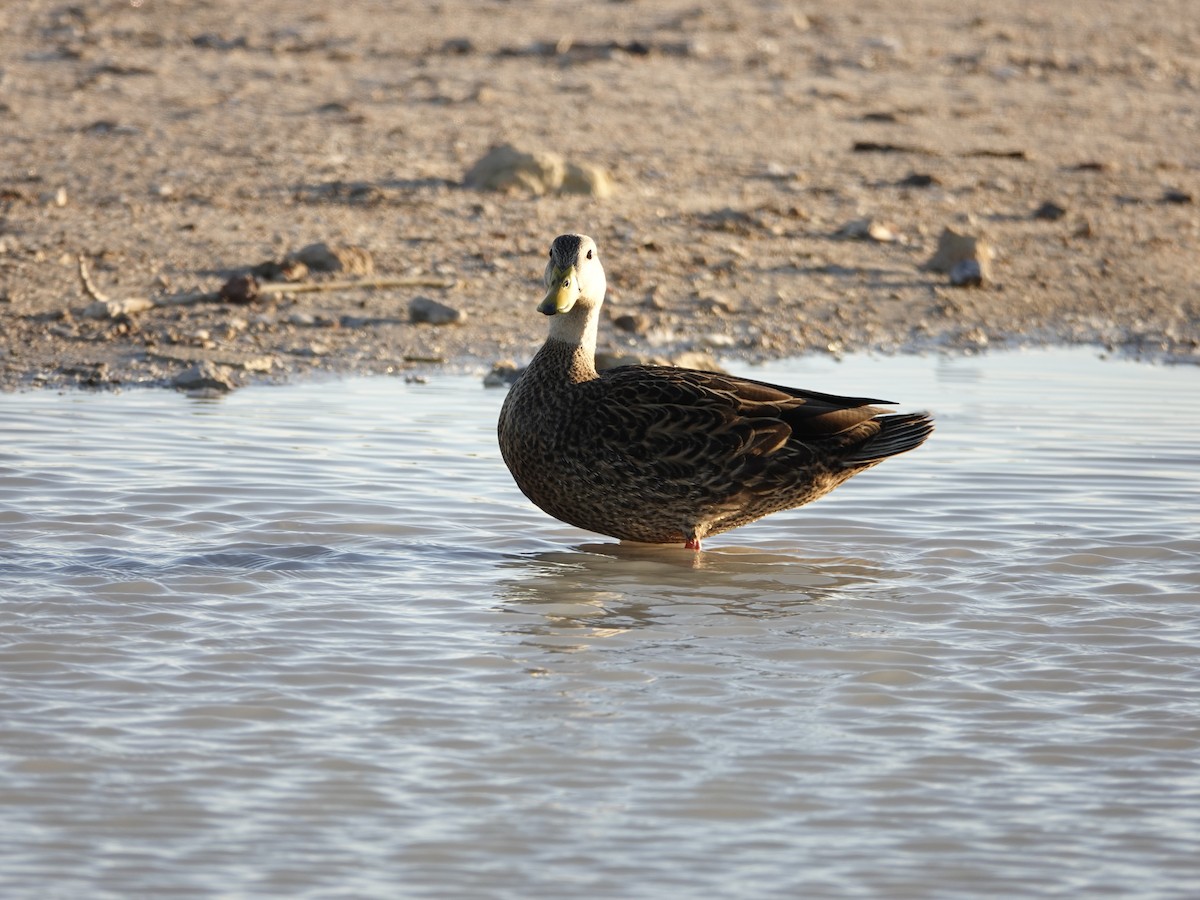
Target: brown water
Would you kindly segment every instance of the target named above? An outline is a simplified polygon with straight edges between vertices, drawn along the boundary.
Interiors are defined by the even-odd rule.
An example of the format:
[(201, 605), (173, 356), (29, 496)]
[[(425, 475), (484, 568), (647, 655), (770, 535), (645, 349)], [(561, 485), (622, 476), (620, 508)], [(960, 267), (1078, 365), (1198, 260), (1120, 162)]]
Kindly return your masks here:
[(889, 395), (936, 413), (940, 429), (925, 448), (859, 477), (823, 501), (708, 541), (704, 554), (620, 545), (549, 520), (518, 495), (500, 461), (492, 432), (502, 394), (456, 376), (417, 386), (384, 379), (244, 390), (216, 403), (161, 392), (0, 396), (0, 896), (9, 897), (1033, 897), (1196, 897), (1200, 877), (1200, 370), (1099, 360), (1083, 350), (965, 358), (815, 359), (771, 366), (756, 375), (827, 391)]

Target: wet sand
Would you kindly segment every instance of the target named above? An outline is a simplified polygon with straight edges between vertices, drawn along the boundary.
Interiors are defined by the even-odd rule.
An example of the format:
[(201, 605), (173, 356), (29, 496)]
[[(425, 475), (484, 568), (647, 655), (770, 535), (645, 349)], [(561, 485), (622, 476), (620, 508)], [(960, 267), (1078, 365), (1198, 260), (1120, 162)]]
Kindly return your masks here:
[[(738, 4), (441, 2), (404, 10), (389, 4), (110, 2), (52, 3), (23, 0), (0, 11), (0, 387), (165, 385), (202, 360), (220, 381), (292, 380), (317, 373), (424, 372), (441, 367), (486, 369), (503, 357), (523, 363), (544, 337), (538, 282), (548, 241), (563, 231), (585, 231), (599, 240), (611, 286), (602, 347), (616, 354), (677, 359), (686, 350), (749, 360), (813, 352), (975, 350), (1026, 343), (1090, 343), (1157, 359), (1200, 362), (1200, 31), (1190, 2), (979, 3)], [(230, 277), (318, 242), (362, 248), (376, 277), (417, 279), (421, 286), (274, 294), (243, 304), (203, 301), (93, 319), (76, 267), (84, 257), (96, 292), (117, 300), (217, 291)], [(487, 191), (463, 185), (466, 173), (493, 146), (505, 143), (602, 168), (612, 177), (613, 195)], [(989, 281), (978, 287), (952, 287), (946, 273), (925, 269), (945, 228), (980, 238), (994, 249)], [(410, 303), (420, 295), (458, 309), (465, 321), (444, 325), (410, 322)], [(316, 283), (358, 276), (336, 271), (305, 276)]]

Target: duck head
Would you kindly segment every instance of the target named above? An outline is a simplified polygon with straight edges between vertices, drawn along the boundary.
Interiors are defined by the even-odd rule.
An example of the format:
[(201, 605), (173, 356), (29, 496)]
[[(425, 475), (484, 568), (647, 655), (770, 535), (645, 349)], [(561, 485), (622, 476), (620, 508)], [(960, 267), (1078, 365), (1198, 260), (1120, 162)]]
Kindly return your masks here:
[(569, 313), (578, 306), (588, 311), (602, 304), (606, 290), (606, 280), (596, 244), (592, 238), (579, 234), (564, 234), (554, 239), (551, 245), (544, 280), (547, 293), (537, 309), (543, 314), (551, 316)]

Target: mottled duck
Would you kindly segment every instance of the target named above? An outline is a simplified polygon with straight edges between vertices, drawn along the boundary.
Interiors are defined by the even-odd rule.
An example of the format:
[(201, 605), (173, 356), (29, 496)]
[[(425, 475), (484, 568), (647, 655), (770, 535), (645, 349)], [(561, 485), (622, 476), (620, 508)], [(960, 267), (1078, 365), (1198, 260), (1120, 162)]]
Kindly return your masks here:
[(629, 365), (597, 372), (594, 359), (600, 310), (607, 287), (596, 243), (587, 235), (565, 234), (553, 240), (544, 277), (547, 293), (537, 309), (551, 319), (548, 339), (509, 391), (499, 416), (498, 435), (502, 456), (522, 492), (546, 513), (572, 525), (623, 540), (663, 544), (680, 543), (697, 551), (704, 538), (819, 498), (854, 475), (924, 442), (934, 427), (928, 414), (888, 414), (876, 406), (890, 401), (830, 395), (711, 372), (652, 365)]

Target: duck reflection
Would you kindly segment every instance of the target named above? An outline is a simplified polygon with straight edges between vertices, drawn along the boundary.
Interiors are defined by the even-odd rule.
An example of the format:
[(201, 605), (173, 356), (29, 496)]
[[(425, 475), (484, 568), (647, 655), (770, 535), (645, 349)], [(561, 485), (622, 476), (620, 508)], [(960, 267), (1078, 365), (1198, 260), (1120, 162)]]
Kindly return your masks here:
[(701, 554), (681, 548), (613, 542), (580, 544), (573, 548), (553, 549), (506, 559), (498, 589), (501, 609), (514, 615), (507, 629), (533, 637), (549, 649), (572, 651), (635, 629), (661, 625), (684, 616), (709, 615), (761, 619), (795, 616), (802, 608), (827, 602), (836, 595), (875, 589), (889, 580), (886, 570), (865, 560), (846, 557), (813, 558), (786, 551), (738, 546), (708, 550)]

